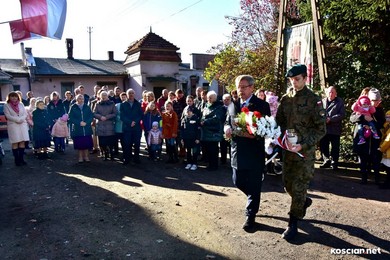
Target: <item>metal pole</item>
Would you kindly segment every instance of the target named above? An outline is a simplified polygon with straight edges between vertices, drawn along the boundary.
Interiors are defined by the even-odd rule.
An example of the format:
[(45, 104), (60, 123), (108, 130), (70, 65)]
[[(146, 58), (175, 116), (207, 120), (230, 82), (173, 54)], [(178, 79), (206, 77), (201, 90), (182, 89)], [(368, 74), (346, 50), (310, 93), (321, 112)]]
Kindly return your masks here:
[(87, 27), (89, 35), (89, 58), (91, 61), (91, 38), (92, 28), (94, 28), (90, 26), (88, 27)]

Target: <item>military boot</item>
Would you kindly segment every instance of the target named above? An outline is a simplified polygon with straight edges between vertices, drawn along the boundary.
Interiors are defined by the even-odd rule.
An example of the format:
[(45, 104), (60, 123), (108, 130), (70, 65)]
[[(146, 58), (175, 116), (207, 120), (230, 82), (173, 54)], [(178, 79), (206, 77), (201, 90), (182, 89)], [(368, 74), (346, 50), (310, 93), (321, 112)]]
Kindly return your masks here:
[(283, 232), (282, 237), (282, 238), (286, 240), (290, 240), (294, 238), (298, 233), (297, 222), (298, 224), (298, 219), (295, 217), (291, 215), (290, 214), (290, 218), (289, 223), (287, 229)]
[(304, 206), (304, 213), (306, 216), (306, 211), (308, 207), (310, 207), (312, 203), (312, 199), (307, 197), (306, 198)]

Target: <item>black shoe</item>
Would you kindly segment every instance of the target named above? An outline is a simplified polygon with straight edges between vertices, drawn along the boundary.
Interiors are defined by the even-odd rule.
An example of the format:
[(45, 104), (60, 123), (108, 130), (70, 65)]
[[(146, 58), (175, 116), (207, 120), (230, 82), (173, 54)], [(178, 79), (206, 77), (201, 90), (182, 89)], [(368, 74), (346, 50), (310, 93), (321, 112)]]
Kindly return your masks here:
[(368, 183), (367, 179), (362, 179), (360, 182), (360, 184), (365, 185)]
[(283, 232), (282, 237), (284, 239), (288, 241), (293, 239), (298, 233), (297, 225), (298, 219), (292, 216), (290, 216), (289, 224), (288, 225), (287, 229)]
[(379, 188), (382, 189), (390, 189), (390, 183), (389, 182), (385, 183), (379, 184)]
[(92, 151), (91, 149), (89, 153), (91, 154), (95, 154), (99, 151), (96, 149), (92, 149)]
[(331, 160), (325, 160), (327, 161), (323, 161), (325, 162), (321, 165), (320, 164), (320, 168), (330, 168), (331, 166)]
[(338, 169), (339, 169), (337, 165), (333, 165), (331, 166), (334, 171), (338, 171)]
[(173, 159), (169, 159), (165, 162), (168, 164), (173, 164), (174, 162), (174, 160)]
[(23, 160), (22, 160), (19, 162), (20, 166), (27, 165), (27, 164), (28, 163)]
[(138, 159), (135, 159), (134, 162), (136, 164), (140, 164), (142, 162)]
[(255, 225), (255, 217), (252, 217), (248, 216), (247, 218), (246, 216), (246, 221), (244, 223), (242, 228), (246, 231), (248, 232), (249, 231), (253, 230), (253, 229)]
[(307, 197), (306, 196), (306, 200), (304, 206), (304, 211), (306, 215), (306, 212), (307, 208), (311, 206), (312, 204), (312, 199)]

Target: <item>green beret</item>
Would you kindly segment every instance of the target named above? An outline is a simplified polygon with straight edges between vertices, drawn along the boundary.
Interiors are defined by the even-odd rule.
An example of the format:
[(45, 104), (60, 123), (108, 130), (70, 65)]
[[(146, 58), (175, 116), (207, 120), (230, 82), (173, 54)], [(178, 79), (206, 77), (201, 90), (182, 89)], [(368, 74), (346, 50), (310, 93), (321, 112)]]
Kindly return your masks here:
[(307, 69), (306, 65), (302, 64), (297, 64), (295, 65), (289, 69), (285, 76), (288, 77), (294, 77), (301, 74), (307, 74)]

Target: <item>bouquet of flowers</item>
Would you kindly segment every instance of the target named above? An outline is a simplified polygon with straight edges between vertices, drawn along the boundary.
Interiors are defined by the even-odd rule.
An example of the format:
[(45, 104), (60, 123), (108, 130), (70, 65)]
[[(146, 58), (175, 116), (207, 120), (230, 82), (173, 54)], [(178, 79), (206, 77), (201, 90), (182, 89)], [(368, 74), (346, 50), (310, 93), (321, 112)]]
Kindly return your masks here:
[(238, 113), (234, 119), (234, 126), (232, 134), (234, 136), (244, 136), (251, 135), (255, 137), (261, 137), (273, 139), (277, 139), (281, 135), (281, 131), (275, 120), (273, 116), (267, 116), (263, 117), (260, 112), (256, 111), (249, 111), (248, 107), (243, 107), (240, 113)]

